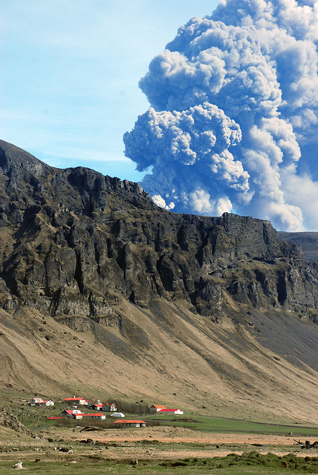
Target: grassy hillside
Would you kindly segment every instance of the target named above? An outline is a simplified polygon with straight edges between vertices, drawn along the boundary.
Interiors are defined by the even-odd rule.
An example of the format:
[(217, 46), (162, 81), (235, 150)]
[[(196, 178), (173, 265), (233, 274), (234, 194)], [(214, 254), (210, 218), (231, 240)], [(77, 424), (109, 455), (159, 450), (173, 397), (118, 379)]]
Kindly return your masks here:
[[(59, 399), (75, 394), (104, 400), (113, 397), (129, 400), (143, 401), (150, 405), (157, 403), (206, 415), (233, 417), (270, 422), (318, 422), (318, 406), (316, 395), (318, 381), (317, 372), (308, 365), (295, 363), (297, 354), (301, 355), (307, 347), (290, 348), (289, 355), (285, 355), (287, 346), (270, 348), (274, 336), (259, 333), (251, 322), (250, 330), (225, 318), (221, 323), (217, 324), (191, 312), (186, 302), (172, 303), (156, 301), (151, 309), (141, 309), (123, 299), (115, 306), (118, 314), (130, 319), (124, 332), (115, 327), (96, 326), (95, 330), (75, 331), (49, 316), (45, 318), (37, 311), (19, 311), (13, 317), (2, 310), (0, 314), (0, 358), (3, 363), (0, 378), (1, 387), (17, 391), (29, 397), (36, 395)], [(284, 321), (280, 315), (276, 320), (275, 332), (284, 334)], [(270, 317), (262, 316), (272, 321), (275, 315), (271, 313)], [(313, 325), (308, 323), (308, 329), (312, 332)], [(297, 325), (297, 317), (291, 317)]]

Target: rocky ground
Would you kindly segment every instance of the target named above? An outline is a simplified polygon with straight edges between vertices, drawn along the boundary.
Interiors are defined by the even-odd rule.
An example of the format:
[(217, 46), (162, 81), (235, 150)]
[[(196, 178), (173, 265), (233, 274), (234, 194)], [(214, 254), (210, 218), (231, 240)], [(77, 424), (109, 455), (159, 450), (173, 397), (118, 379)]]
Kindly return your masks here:
[(73, 460), (80, 460), (82, 456), (93, 454), (102, 458), (121, 460), (136, 458), (140, 460), (172, 460), (193, 457), (201, 458), (225, 456), (230, 453), (243, 454), (241, 453), (255, 451), (262, 454), (273, 453), (281, 456), (291, 453), (301, 457), (310, 456), (318, 456), (318, 449), (302, 450), (291, 436), (228, 433), (224, 434), (214, 433), (202, 433), (180, 428), (158, 428), (154, 427), (139, 429), (79, 432), (74, 430), (59, 432), (51, 431), (36, 438), (23, 438), (0, 443), (0, 461), (11, 460), (30, 460), (35, 457), (45, 461), (58, 459)]

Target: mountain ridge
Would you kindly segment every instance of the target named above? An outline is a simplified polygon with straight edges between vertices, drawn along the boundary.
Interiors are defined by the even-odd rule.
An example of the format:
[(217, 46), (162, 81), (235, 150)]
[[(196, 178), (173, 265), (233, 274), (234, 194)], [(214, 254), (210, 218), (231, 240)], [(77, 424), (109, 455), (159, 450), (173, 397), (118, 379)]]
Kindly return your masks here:
[[(81, 295), (96, 291), (105, 291), (103, 265), (110, 272), (125, 295), (134, 303), (142, 304), (144, 300), (154, 296), (179, 297), (190, 299), (198, 311), (204, 312), (210, 298), (209, 293), (221, 290), (216, 281), (222, 273), (223, 279), (227, 267), (233, 273), (239, 259), (252, 265), (255, 261), (272, 264), (276, 258), (276, 282), (272, 289), (266, 288), (266, 276), (260, 270), (255, 273), (253, 268), (249, 276), (255, 287), (262, 286), (263, 291), (261, 295), (254, 292), (253, 285), (248, 290), (248, 295), (234, 276), (227, 279), (227, 291), (232, 295), (244, 294), (245, 300), (261, 298), (265, 299), (271, 294), (272, 301), (292, 305), (294, 288), (287, 297), (284, 287), (288, 284), (283, 274), (288, 272), (287, 259), (301, 260), (301, 256), (295, 248), (280, 240), (277, 233), (268, 222), (224, 213), (221, 218), (204, 218), (196, 216), (174, 214), (157, 207), (139, 185), (106, 177), (89, 169), (81, 168), (60, 170), (51, 168), (29, 157), (24, 165), (20, 160), (0, 160), (3, 176), (9, 176), (6, 185), (9, 192), (10, 202), (2, 196), (1, 218), (3, 224), (18, 226), (17, 242), (22, 244), (22, 252), (28, 253), (23, 237), (40, 243), (28, 256), (26, 268), (21, 269), (22, 279), (18, 274), (18, 268), (21, 264), (20, 253), (16, 254), (18, 263), (14, 260), (15, 254), (4, 264), (5, 281), (12, 294), (19, 295), (32, 289), (29, 281), (36, 278), (45, 295), (52, 301), (52, 294), (61, 290), (58, 280), (54, 282), (51, 276), (54, 272), (59, 274), (61, 267), (60, 253), (65, 254), (64, 268), (70, 263), (61, 286)], [(40, 262), (47, 262), (50, 257), (45, 246), (48, 233), (54, 242), (48, 242), (50, 255), (55, 252), (55, 261), (60, 264), (56, 267), (51, 261), (43, 267)], [(317, 301), (317, 295), (313, 293), (313, 307)], [(86, 263), (88, 253), (94, 258)], [(87, 283), (94, 280), (94, 288)], [(113, 286), (107, 281), (108, 288)]]

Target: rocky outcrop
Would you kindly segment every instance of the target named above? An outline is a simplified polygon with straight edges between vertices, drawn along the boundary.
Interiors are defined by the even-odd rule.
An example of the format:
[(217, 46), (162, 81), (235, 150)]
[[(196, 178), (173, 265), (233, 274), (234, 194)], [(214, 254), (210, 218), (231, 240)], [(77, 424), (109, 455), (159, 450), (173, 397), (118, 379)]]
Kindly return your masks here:
[(0, 426), (9, 428), (15, 431), (16, 432), (28, 435), (31, 435), (31, 431), (21, 423), (18, 421), (17, 417), (13, 415), (8, 413), (5, 409), (0, 408)]
[(141, 307), (147, 307), (150, 301), (159, 298), (171, 300), (185, 299), (194, 311), (218, 321), (226, 310), (229, 300), (258, 309), (270, 307), (287, 309), (300, 313), (318, 308), (318, 269), (316, 264), (305, 263), (296, 247), (281, 240), (269, 222), (227, 213), (213, 218), (174, 214), (156, 206), (138, 184), (109, 177), (83, 167), (61, 170), (50, 167), (15, 146), (0, 141), (0, 277), (0, 306), (10, 312), (22, 307), (33, 307), (68, 324), (86, 328), (87, 322), (83, 320), (74, 321), (74, 317), (100, 322), (105, 325), (118, 324), (118, 319), (112, 305), (124, 298)]

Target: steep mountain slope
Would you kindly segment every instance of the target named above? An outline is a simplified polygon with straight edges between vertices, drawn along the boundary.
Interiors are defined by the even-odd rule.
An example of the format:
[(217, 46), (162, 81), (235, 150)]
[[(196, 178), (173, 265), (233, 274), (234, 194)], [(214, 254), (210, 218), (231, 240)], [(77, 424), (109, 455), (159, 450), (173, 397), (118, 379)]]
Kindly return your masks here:
[(216, 219), (174, 214), (157, 207), (137, 184), (108, 177), (84, 168), (60, 170), (50, 167), (24, 151), (2, 141), (0, 145), (0, 308), (0, 356), (5, 368), (0, 375), (0, 383), (53, 396), (82, 391), (88, 395), (136, 397), (190, 408), (194, 405), (228, 415), (235, 407), (236, 415), (266, 417), (279, 416), (301, 420), (318, 420), (315, 398), (318, 381), (316, 353), (317, 344), (318, 266), (304, 262), (296, 247), (281, 240), (269, 222), (227, 214)]

